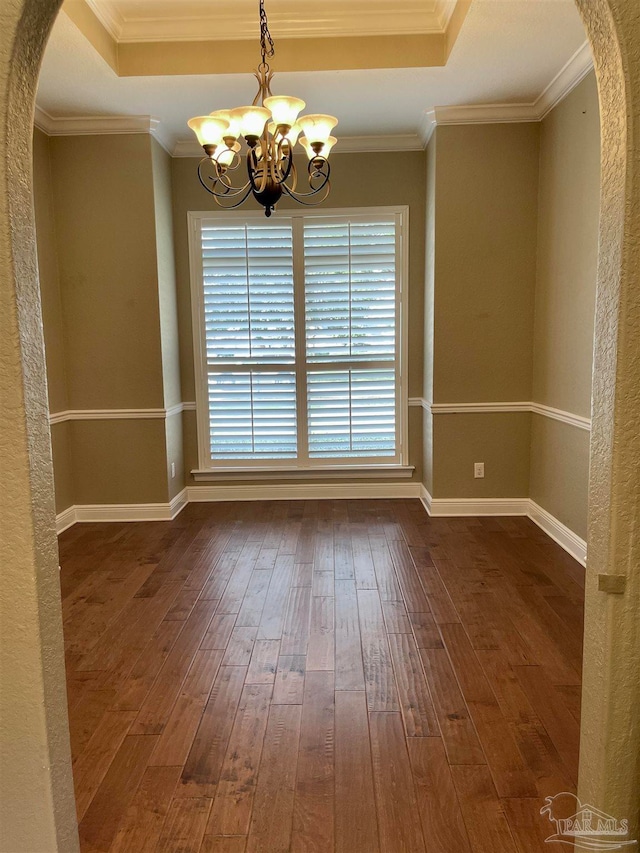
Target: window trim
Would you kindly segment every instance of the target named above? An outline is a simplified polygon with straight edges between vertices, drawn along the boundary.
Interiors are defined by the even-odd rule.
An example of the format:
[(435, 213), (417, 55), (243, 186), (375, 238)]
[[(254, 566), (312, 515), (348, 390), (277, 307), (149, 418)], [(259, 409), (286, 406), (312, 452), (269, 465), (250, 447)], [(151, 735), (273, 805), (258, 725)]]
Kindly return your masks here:
[[(304, 210), (287, 208), (281, 211), (282, 217), (292, 221), (294, 281), (304, 279), (304, 255), (299, 237), (305, 218), (396, 217), (398, 221), (396, 232), (397, 282), (399, 289), (396, 322), (396, 368), (398, 380), (396, 386), (396, 404), (398, 452), (395, 460), (388, 462), (352, 457), (313, 460), (301, 466), (299, 458), (288, 462), (271, 459), (243, 460), (211, 460), (208, 444), (209, 425), (206, 359), (205, 354), (205, 324), (203, 270), (200, 236), (202, 220), (257, 222), (264, 224), (264, 215), (258, 211), (187, 211), (190, 274), (198, 455), (198, 468), (191, 472), (196, 479), (250, 479), (255, 475), (265, 478), (281, 478), (301, 476), (354, 478), (374, 476), (376, 472), (389, 476), (409, 477), (414, 469), (408, 462), (408, 300), (409, 278), (409, 205)], [(296, 336), (296, 362), (290, 366), (296, 374), (304, 370), (304, 333)], [(296, 325), (304, 318), (304, 288), (294, 288), (294, 306)], [(297, 398), (298, 434), (306, 437), (305, 429), (307, 418), (305, 400)]]

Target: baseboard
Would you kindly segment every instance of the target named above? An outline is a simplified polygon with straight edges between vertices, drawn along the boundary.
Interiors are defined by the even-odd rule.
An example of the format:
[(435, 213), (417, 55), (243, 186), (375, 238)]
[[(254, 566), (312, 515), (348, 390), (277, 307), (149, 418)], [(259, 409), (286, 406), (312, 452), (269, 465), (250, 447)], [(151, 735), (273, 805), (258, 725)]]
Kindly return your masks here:
[(423, 486), (420, 497), (428, 514), (432, 517), (470, 516), (474, 517), (489, 516), (526, 516), (582, 565), (586, 565), (586, 542), (546, 510), (528, 498), (508, 499), (434, 499)]
[(428, 515), (432, 516), (432, 497), (426, 488), (422, 484), (420, 495), (420, 499)]
[(502, 499), (492, 498), (449, 499), (449, 498), (442, 499), (429, 496), (424, 504), (430, 507), (429, 514), (434, 517), (481, 516), (528, 516), (529, 502), (527, 498)]
[(587, 542), (580, 537), (546, 510), (533, 501), (529, 501), (530, 507), (528, 516), (535, 523), (551, 538), (579, 562), (586, 566)]
[(182, 510), (187, 506), (189, 502), (187, 489), (183, 488), (180, 493), (173, 498), (169, 504), (171, 515), (171, 520), (177, 517)]
[(184, 489), (168, 503), (96, 505), (79, 505), (70, 507), (56, 517), (56, 529), (59, 534), (77, 522), (115, 522), (172, 521), (191, 502), (249, 501), (268, 500), (355, 499), (411, 498), (420, 497), (421, 485), (417, 483), (374, 483), (332, 484), (309, 484), (238, 486), (192, 486)]
[(77, 520), (76, 513), (76, 506), (71, 506), (56, 516), (56, 533), (59, 535), (66, 530), (75, 524)]
[(372, 483), (336, 484), (332, 483), (316, 484), (272, 484), (225, 486), (191, 486), (187, 488), (188, 502), (202, 502), (276, 500), (355, 499), (415, 498), (420, 497), (422, 486), (418, 483)]
[(58, 535), (77, 522), (129, 522), (152, 521), (172, 521), (188, 504), (187, 490), (184, 489), (168, 503), (130, 504), (116, 504), (78, 505), (70, 507), (56, 517), (56, 528)]
[(221, 486), (190, 486), (184, 489), (168, 503), (121, 505), (81, 505), (69, 507), (56, 517), (56, 531), (60, 534), (77, 522), (116, 522), (171, 521), (191, 502), (282, 500), (419, 498), (430, 517), (483, 516), (527, 516), (583, 566), (586, 562), (586, 542), (538, 504), (528, 498), (502, 499), (487, 498), (481, 499), (434, 499), (421, 483), (369, 483), (331, 484), (289, 484)]

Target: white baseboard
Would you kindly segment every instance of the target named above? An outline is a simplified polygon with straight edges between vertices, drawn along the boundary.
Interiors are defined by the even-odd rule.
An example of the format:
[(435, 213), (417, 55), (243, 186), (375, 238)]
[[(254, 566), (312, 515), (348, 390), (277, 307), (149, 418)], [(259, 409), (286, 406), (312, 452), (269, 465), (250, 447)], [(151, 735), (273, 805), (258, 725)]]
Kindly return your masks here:
[(79, 505), (70, 507), (56, 517), (56, 529), (59, 534), (77, 522), (116, 522), (171, 521), (191, 502), (249, 501), (254, 500), (353, 499), (413, 498), (420, 497), (421, 485), (417, 483), (369, 483), (329, 484), (281, 484), (246, 486), (191, 486), (184, 489), (168, 503), (97, 505)]
[(529, 499), (525, 498), (505, 499), (439, 499), (431, 498), (426, 502), (430, 507), (430, 515), (434, 517), (483, 516), (528, 516)]
[(420, 497), (422, 486), (418, 483), (368, 483), (336, 484), (332, 483), (318, 484), (277, 484), (222, 486), (191, 486), (187, 488), (188, 502), (248, 501), (255, 500), (304, 500), (327, 499), (358, 499), (413, 498)]
[(76, 523), (77, 519), (75, 506), (71, 506), (56, 516), (56, 533), (59, 535), (70, 527)]
[(188, 502), (186, 489), (184, 489), (168, 503), (130, 504), (116, 504), (80, 505), (72, 506), (57, 516), (56, 521), (56, 529), (59, 534), (77, 522), (129, 522), (152, 521), (171, 521), (185, 508)]
[(187, 506), (189, 502), (187, 489), (183, 488), (180, 493), (173, 498), (169, 504), (171, 515), (171, 521)]
[(431, 517), (444, 517), (467, 516), (477, 517), (488, 516), (526, 516), (582, 565), (586, 565), (586, 542), (543, 508), (529, 498), (505, 499), (434, 499), (423, 486), (420, 499)]
[(528, 516), (535, 523), (549, 536), (580, 563), (586, 566), (587, 543), (565, 525), (538, 504), (531, 500)]
[(420, 483), (389, 483), (312, 484), (281, 484), (245, 486), (188, 486), (168, 503), (121, 505), (82, 505), (70, 507), (56, 517), (56, 528), (58, 535), (77, 522), (112, 522), (171, 521), (191, 502), (282, 500), (419, 498), (431, 517), (482, 516), (527, 516), (583, 566), (586, 562), (586, 542), (543, 508), (529, 498), (501, 499), (434, 499)]

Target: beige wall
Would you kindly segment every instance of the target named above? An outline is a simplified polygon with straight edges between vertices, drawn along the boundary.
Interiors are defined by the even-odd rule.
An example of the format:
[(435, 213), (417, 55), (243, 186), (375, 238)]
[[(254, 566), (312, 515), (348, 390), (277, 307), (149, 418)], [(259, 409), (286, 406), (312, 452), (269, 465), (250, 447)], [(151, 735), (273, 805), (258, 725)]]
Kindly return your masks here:
[[(36, 225), (40, 289), (47, 370), (47, 383), (49, 408), (53, 413), (69, 409), (65, 357), (65, 342), (63, 311), (61, 298), (56, 239), (56, 231), (50, 157), (49, 138), (36, 128), (33, 141), (34, 204)], [(73, 474), (69, 443), (69, 433), (67, 423), (56, 423), (51, 428), (52, 451), (54, 471), (56, 512), (61, 513), (73, 504)]]
[[(537, 221), (539, 125), (532, 123), (438, 127), (431, 142), (429, 177), (436, 190), (429, 188), (428, 244), (432, 253), (433, 274), (427, 277), (428, 306), (433, 301), (433, 350), (433, 403), (454, 403), (527, 401), (531, 397)], [(527, 497), (531, 416), (507, 414), (433, 415), (433, 428), (425, 430), (426, 458), (432, 453), (432, 497)], [(485, 478), (477, 481), (473, 475), (473, 462), (485, 462)]]
[[(182, 403), (180, 367), (180, 351), (175, 260), (171, 168), (171, 157), (153, 137), (151, 143), (154, 196), (155, 226), (162, 362), (164, 404), (167, 409)], [(182, 419), (180, 413), (172, 415), (165, 420), (165, 464), (170, 500), (177, 496), (185, 485), (184, 471)]]
[(531, 391), (533, 323), (536, 253), (539, 124), (529, 123), (437, 127), (437, 174), (435, 266), (434, 403), (529, 400)]
[[(423, 380), (423, 347), (425, 232), (425, 155), (421, 152), (404, 152), (393, 154), (332, 154), (332, 192), (323, 206), (329, 208), (393, 205), (409, 205), (410, 228), (409, 313), (409, 396), (421, 396)], [(219, 210), (213, 199), (200, 187), (196, 172), (198, 160), (177, 158), (172, 161), (175, 243), (180, 325), (180, 355), (184, 401), (195, 400), (193, 341), (192, 337), (187, 224), (187, 211)], [(416, 467), (414, 482), (422, 482), (421, 414), (419, 409), (411, 409), (409, 416), (409, 462)], [(184, 412), (185, 466), (188, 482), (192, 482), (189, 473), (197, 464), (195, 412)], [(282, 200), (279, 209), (301, 209), (295, 202)], [(258, 205), (252, 201), (246, 206), (258, 210)]]
[[(146, 134), (48, 138), (37, 131), (34, 165), (40, 189), (36, 197), (37, 235), (40, 258), (51, 411), (166, 408), (181, 403), (177, 308), (175, 283), (170, 156)], [(184, 487), (180, 415), (167, 419), (76, 420), (52, 425), (57, 512), (73, 504), (107, 504), (166, 503)], [(176, 477), (171, 477), (171, 463), (175, 463)]]
[[(533, 378), (533, 398), (536, 402), (578, 415), (591, 417), (592, 365), (600, 194), (600, 124), (597, 88), (594, 74), (590, 74), (543, 122), (541, 127), (540, 186)], [(582, 537), (587, 533), (588, 433), (574, 426), (535, 416), (532, 437), (531, 468), (531, 498)]]
[[(423, 381), (422, 398), (428, 403), (433, 401), (434, 330), (435, 269), (436, 247), (436, 165), (437, 157), (436, 150), (437, 140), (435, 132), (428, 143), (426, 154), (426, 179), (425, 190), (426, 194), (425, 215), (426, 232), (425, 247), (424, 323), (423, 364)], [(422, 413), (423, 423), (423, 483), (429, 494), (433, 495), (433, 417), (430, 410), (424, 409)]]
[(150, 137), (144, 133), (127, 135), (52, 137), (50, 142), (61, 289), (64, 311), (69, 403), (71, 409), (150, 408), (163, 406), (163, 387), (158, 300), (157, 265), (154, 220), (154, 200)]
[(152, 167), (153, 171), (153, 191), (155, 218), (155, 235), (157, 259), (157, 285), (159, 301), (162, 359), (162, 374), (164, 393), (164, 405), (169, 408), (182, 402), (180, 371), (178, 320), (176, 290), (175, 253), (174, 254), (171, 167), (171, 157), (155, 139), (151, 138)]
[[(536, 401), (582, 414), (588, 413), (597, 205), (597, 142), (593, 144), (594, 81), (588, 79), (542, 123), (438, 127), (425, 153), (334, 155), (331, 193), (325, 208), (406, 204), (410, 206), (409, 395), (438, 403)], [(145, 408), (169, 406), (195, 399), (186, 212), (218, 209), (197, 182), (195, 159), (171, 159), (156, 141), (144, 135), (47, 139), (37, 133), (36, 167), (43, 178), (37, 205), (52, 398), (70, 408)], [(560, 438), (557, 427), (539, 423), (527, 413), (433, 415), (414, 406), (408, 413), (410, 456), (415, 476), (435, 498), (527, 497), (535, 500), (578, 532), (585, 530), (585, 435)], [(53, 427), (59, 510), (73, 503), (161, 503), (178, 495), (197, 465), (195, 412), (161, 421), (82, 421)], [(473, 479), (473, 462), (485, 462), (485, 479)], [(51, 151), (53, 190), (48, 188), (47, 149)], [(553, 464), (559, 452), (567, 470)], [(375, 174), (386, 174), (385, 181), (369, 180)], [(299, 209), (292, 201), (281, 208)]]

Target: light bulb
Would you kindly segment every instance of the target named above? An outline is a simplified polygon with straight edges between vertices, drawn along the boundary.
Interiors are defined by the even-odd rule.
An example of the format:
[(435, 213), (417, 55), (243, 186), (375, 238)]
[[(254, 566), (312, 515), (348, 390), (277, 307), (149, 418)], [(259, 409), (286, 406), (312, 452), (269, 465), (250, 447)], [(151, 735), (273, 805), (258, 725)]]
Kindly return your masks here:
[(331, 150), (338, 140), (334, 136), (329, 136), (327, 140), (321, 143), (315, 143), (317, 147), (319, 145), (321, 146), (318, 151), (315, 151), (310, 141), (304, 135), (298, 140), (305, 150), (309, 159), (312, 160), (317, 157), (321, 157), (328, 159)]
[(294, 125), (299, 113), (304, 109), (306, 105), (304, 101), (298, 98), (286, 96), (270, 96), (264, 100), (264, 106), (271, 111), (275, 125), (281, 125), (290, 126)]
[[(292, 148), (295, 145), (301, 132), (300, 126), (296, 121), (284, 135), (284, 137), (280, 136), (278, 141), (283, 138), (287, 139)], [(268, 130), (271, 135), (275, 137), (278, 125), (274, 122), (273, 122), (268, 125)]]
[(246, 137), (259, 137), (262, 135), (266, 122), (271, 119), (271, 113), (267, 108), (256, 106), (245, 106), (236, 108), (231, 111), (230, 119), (238, 122), (240, 133)]
[(193, 130), (197, 137), (199, 142), (203, 147), (208, 146), (218, 146), (222, 141), (223, 137), (229, 126), (229, 122), (223, 119), (209, 116), (200, 116), (192, 118), (188, 122), (188, 126)]
[(232, 138), (237, 139), (240, 135), (239, 121), (231, 116), (232, 111), (228, 109), (214, 111), (209, 115), (213, 118), (217, 118), (228, 122), (228, 128), (224, 134), (224, 138)]
[(300, 116), (299, 123), (310, 143), (319, 142), (325, 143), (329, 138), (333, 129), (338, 123), (338, 119), (332, 116), (316, 114), (318, 115)]

